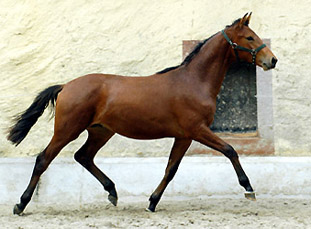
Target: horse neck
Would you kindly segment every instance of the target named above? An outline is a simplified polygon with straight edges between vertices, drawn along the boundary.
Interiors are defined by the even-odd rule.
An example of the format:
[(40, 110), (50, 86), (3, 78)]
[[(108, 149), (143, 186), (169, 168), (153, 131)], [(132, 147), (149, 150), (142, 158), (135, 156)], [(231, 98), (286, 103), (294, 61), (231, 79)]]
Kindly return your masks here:
[(229, 67), (234, 60), (232, 53), (231, 47), (227, 41), (223, 38), (221, 33), (218, 33), (205, 44), (195, 58), (189, 63), (188, 67), (191, 77), (197, 78), (200, 82), (201, 86), (207, 95), (215, 98), (219, 92), (226, 73)]

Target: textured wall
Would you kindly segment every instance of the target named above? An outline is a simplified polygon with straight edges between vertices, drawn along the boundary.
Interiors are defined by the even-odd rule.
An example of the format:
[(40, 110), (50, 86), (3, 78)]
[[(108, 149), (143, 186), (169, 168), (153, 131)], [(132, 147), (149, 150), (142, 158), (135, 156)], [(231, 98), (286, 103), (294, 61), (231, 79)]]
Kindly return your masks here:
[[(229, 0), (219, 1), (204, 0), (182, 1), (175, 0), (165, 1), (132, 0), (100, 1), (87, 1), (83, 0), (67, 1), (54, 0), (42, 1), (2, 0), (0, 4), (0, 115), (1, 130), (0, 135), (0, 156), (19, 156), (34, 155), (46, 146), (52, 134), (53, 120), (49, 121), (48, 112), (41, 118), (21, 145), (15, 148), (6, 141), (5, 132), (10, 123), (11, 116), (27, 108), (37, 93), (46, 87), (58, 83), (64, 83), (81, 75), (94, 72), (111, 73), (129, 75), (146, 75), (181, 62), (182, 40), (207, 38), (247, 12), (253, 11), (251, 26), (261, 37), (271, 38), (272, 49), (279, 59), (278, 67), (273, 71), (274, 137), (277, 154), (311, 154), (311, 105), (311, 89), (309, 64), (311, 60), (311, 17), (309, 13), (311, 9), (311, 1), (303, 0), (294, 6), (290, 0), (270, 0), (252, 1), (242, 0), (237, 3)], [(115, 136), (102, 151), (106, 156), (141, 155), (167, 155), (167, 151), (172, 143), (170, 139), (155, 141), (136, 141)], [(83, 134), (80, 139), (69, 145), (62, 154), (64, 155), (78, 149), (87, 135)]]

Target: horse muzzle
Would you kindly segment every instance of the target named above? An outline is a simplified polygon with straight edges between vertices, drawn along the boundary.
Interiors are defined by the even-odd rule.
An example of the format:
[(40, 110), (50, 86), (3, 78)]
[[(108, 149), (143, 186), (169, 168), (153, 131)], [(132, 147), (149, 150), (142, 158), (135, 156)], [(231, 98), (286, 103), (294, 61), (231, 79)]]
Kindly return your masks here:
[(275, 68), (277, 61), (278, 61), (276, 57), (273, 56), (270, 60), (267, 61), (263, 61), (262, 66), (262, 67), (265, 71)]

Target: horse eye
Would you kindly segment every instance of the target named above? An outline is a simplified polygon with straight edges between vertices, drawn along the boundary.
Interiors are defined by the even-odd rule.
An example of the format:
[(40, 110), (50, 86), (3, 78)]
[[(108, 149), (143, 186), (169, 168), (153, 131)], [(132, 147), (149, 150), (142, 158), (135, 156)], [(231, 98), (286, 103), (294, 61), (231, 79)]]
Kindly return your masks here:
[(250, 41), (254, 41), (253, 37), (249, 36), (250, 37), (245, 38)]

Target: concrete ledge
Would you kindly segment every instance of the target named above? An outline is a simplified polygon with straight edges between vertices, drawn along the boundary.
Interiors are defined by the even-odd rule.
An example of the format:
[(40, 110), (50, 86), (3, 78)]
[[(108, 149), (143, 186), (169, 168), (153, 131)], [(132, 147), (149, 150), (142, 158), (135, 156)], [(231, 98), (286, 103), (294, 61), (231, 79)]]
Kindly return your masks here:
[[(311, 157), (241, 157), (241, 163), (259, 197), (270, 196), (282, 196), (311, 197)], [(233, 168), (228, 159), (224, 157), (208, 156), (200, 157), (185, 157), (182, 162), (175, 177), (168, 187), (164, 195), (168, 197), (209, 195), (214, 196), (235, 196), (243, 199), (243, 188), (239, 185)], [(107, 194), (97, 180), (71, 158), (56, 158), (42, 177), (33, 198), (37, 202), (55, 202), (82, 203), (106, 200)], [(120, 199), (133, 196), (149, 196), (162, 179), (168, 158), (100, 158), (96, 158), (96, 163), (115, 183)], [(36, 158), (1, 158), (0, 163), (0, 204), (17, 202), (28, 184)]]

